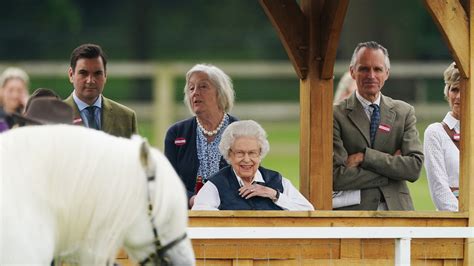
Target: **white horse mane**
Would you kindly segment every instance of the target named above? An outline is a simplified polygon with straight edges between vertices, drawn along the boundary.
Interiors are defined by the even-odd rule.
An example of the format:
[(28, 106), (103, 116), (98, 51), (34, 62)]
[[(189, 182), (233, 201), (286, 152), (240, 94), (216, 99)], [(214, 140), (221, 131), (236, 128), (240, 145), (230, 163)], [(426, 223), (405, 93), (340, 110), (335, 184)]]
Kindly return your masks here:
[[(7, 254), (5, 250), (18, 250), (26, 253), (36, 235), (40, 243), (46, 253), (73, 263), (103, 265), (114, 261), (117, 251), (129, 238), (133, 249), (133, 242), (140, 238), (127, 236), (128, 231), (140, 219), (146, 219), (147, 193), (146, 172), (157, 171), (169, 171), (169, 167), (157, 167), (153, 160), (159, 162), (165, 157), (154, 149), (147, 157), (148, 162), (140, 161), (143, 156), (143, 141), (135, 141), (111, 136), (102, 132), (75, 126), (53, 125), (51, 126), (31, 126), (15, 129), (0, 135), (1, 182), (2, 181), (0, 209), (3, 216), (8, 215), (19, 218), (15, 220), (5, 220), (1, 230), (0, 263), (17, 254)], [(155, 224), (159, 229), (166, 224), (168, 217), (178, 217), (178, 225), (185, 228), (187, 224), (185, 197), (178, 196), (176, 211), (169, 207), (169, 195), (178, 193), (182, 187), (175, 179), (176, 174), (172, 172), (170, 176), (156, 179), (156, 187), (159, 191), (153, 200), (155, 207)], [(163, 242), (169, 242), (184, 229), (170, 229), (168, 224), (159, 235)], [(171, 179), (174, 189), (164, 188)], [(25, 261), (25, 263), (47, 263), (49, 262)], [(32, 224), (26, 219), (37, 219)], [(24, 253), (23, 257), (28, 258), (28, 254)]]

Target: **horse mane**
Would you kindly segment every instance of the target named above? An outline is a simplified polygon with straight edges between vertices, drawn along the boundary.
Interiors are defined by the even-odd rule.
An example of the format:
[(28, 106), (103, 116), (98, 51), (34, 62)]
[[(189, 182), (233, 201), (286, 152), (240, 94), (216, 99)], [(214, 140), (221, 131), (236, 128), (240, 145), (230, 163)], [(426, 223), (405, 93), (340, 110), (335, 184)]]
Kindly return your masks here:
[[(4, 165), (8, 165), (10, 170), (2, 171), (2, 181), (12, 189), (22, 190), (9, 193), (16, 202), (12, 204), (3, 204), (12, 208), (31, 208), (31, 197), (36, 201), (34, 208), (44, 217), (44, 223), (52, 222), (55, 234), (55, 257), (66, 257), (68, 262), (83, 264), (103, 265), (115, 260), (115, 253), (123, 242), (125, 232), (146, 208), (146, 182), (145, 173), (140, 161), (140, 142), (112, 136), (102, 132), (76, 126), (60, 125), (48, 125), (46, 126), (29, 126), (8, 131), (0, 139), (0, 157)], [(80, 254), (77, 258), (71, 254)], [(95, 261), (88, 261), (93, 257)]]

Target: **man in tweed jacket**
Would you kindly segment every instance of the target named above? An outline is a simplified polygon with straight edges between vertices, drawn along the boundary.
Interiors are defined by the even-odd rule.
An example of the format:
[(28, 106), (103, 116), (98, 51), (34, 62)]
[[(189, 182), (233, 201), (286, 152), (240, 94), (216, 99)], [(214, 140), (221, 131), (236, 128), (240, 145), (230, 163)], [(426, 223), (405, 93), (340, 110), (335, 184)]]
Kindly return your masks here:
[[(416, 120), (414, 108), (407, 103), (382, 95), (381, 90), (389, 75), (390, 64), (387, 49), (375, 42), (367, 42), (358, 44), (355, 50), (350, 65), (350, 71), (352, 78), (356, 80), (357, 89), (349, 98), (334, 106), (333, 135), (333, 187), (334, 191), (345, 190), (351, 190), (360, 191), (360, 203), (339, 208), (345, 210), (414, 210), (413, 203), (406, 182), (413, 182), (418, 179), (423, 163), (422, 147), (416, 127)], [(371, 143), (370, 129), (371, 119), (376, 108), (375, 103), (380, 111), (379, 122), (375, 132), (375, 141)]]
[(106, 98), (102, 94), (107, 77), (106, 70), (106, 66), (107, 60), (100, 46), (93, 44), (83, 44), (75, 49), (71, 55), (70, 67), (68, 71), (69, 78), (74, 87), (74, 92), (64, 101), (73, 108), (75, 124), (79, 124), (106, 132), (112, 135), (129, 138), (133, 134), (137, 133), (137, 120), (135, 112), (129, 108), (116, 102)]

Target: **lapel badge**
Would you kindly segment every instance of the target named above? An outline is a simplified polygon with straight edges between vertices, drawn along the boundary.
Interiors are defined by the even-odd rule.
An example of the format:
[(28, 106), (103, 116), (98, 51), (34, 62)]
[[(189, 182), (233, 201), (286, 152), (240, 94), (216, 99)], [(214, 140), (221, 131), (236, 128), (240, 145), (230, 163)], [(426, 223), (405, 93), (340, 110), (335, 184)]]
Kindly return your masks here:
[(179, 137), (180, 138), (176, 138), (174, 142), (176, 146), (182, 146), (186, 144), (186, 140), (185, 138)]
[(389, 133), (391, 130), (391, 126), (389, 125), (384, 124), (380, 124), (378, 128), (382, 131), (386, 133)]

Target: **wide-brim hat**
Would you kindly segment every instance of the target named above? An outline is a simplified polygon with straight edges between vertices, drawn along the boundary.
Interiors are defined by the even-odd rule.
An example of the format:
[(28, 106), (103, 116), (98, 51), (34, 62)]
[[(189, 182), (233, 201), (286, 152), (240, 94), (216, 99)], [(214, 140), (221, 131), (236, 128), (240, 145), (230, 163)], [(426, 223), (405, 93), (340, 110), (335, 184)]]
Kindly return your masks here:
[(58, 99), (53, 97), (41, 97), (32, 100), (25, 114), (21, 115), (17, 113), (11, 115), (19, 122), (23, 122), (27, 124), (45, 125), (46, 124), (73, 124), (73, 110), (69, 105)]

